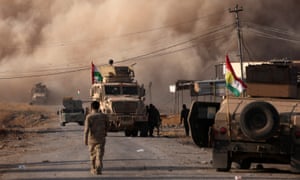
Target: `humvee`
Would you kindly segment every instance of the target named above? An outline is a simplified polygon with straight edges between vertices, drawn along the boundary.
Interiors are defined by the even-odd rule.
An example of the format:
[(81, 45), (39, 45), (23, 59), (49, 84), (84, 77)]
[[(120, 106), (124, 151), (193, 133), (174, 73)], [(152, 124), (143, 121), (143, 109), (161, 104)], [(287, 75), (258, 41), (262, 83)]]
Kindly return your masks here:
[[(289, 164), (292, 172), (300, 173), (300, 96), (298, 75), (300, 71), (298, 64), (291, 62), (284, 61), (280, 62), (277, 61), (266, 64), (256, 65), (249, 65), (246, 69), (246, 82), (248, 87), (246, 96), (242, 97), (236, 97), (228, 96), (220, 103), (213, 104), (202, 102), (196, 102), (192, 104), (190, 116), (190, 122), (192, 133), (197, 134), (198, 144), (204, 142), (200, 137), (199, 126), (204, 125), (195, 120), (196, 114), (200, 117), (199, 121), (201, 122), (205, 119), (213, 119), (211, 126), (211, 130), (208, 137), (212, 144), (213, 151), (212, 155), (213, 159), (213, 167), (220, 171), (230, 171), (232, 162), (238, 163), (240, 169), (249, 169), (252, 163), (272, 163)], [(204, 112), (207, 116), (208, 109), (212, 109), (209, 116), (201, 117), (199, 112)]]

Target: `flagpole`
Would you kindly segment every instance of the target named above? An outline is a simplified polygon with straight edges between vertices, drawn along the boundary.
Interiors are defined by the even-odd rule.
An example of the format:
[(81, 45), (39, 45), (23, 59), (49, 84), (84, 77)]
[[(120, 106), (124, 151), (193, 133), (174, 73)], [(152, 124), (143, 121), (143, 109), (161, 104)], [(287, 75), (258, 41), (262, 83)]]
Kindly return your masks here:
[(228, 131), (229, 140), (231, 141), (231, 118), (230, 114), (229, 101), (229, 95), (227, 87), (226, 90), (226, 100), (227, 108), (226, 119), (227, 123)]
[(91, 62), (91, 79), (93, 85), (94, 83), (94, 65), (92, 60)]

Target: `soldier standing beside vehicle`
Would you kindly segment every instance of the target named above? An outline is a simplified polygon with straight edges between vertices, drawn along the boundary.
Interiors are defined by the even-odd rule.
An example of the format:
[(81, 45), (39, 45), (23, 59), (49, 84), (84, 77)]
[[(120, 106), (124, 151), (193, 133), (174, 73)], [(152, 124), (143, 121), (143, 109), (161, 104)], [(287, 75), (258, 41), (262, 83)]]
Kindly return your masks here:
[(104, 114), (99, 111), (99, 102), (95, 101), (94, 100), (91, 104), (91, 111), (87, 116), (85, 121), (84, 136), (84, 143), (89, 146), (91, 165), (91, 173), (94, 174), (102, 174), (103, 163), (102, 162), (104, 154), (105, 142), (106, 142), (105, 137), (107, 136), (108, 124), (108, 119), (107, 115)]
[(150, 104), (148, 110), (147, 109), (148, 117), (149, 132), (149, 136), (152, 137), (153, 137), (153, 133), (155, 126), (157, 129), (157, 135), (159, 135), (159, 132), (160, 120), (161, 122), (160, 118), (160, 114), (157, 108), (152, 104)]
[(189, 136), (189, 129), (188, 118), (189, 110), (186, 106), (186, 104), (183, 104), (181, 112), (180, 123), (181, 125), (183, 120), (184, 124), (186, 136)]

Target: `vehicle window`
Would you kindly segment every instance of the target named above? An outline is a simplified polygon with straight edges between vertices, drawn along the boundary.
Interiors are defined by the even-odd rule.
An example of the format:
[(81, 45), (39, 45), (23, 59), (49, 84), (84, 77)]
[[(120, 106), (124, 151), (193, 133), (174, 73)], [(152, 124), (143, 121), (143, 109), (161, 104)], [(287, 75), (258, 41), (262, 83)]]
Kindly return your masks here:
[(138, 90), (136, 86), (124, 86), (122, 87), (123, 93), (123, 94), (128, 95), (137, 95), (138, 94)]
[(108, 95), (116, 95), (121, 94), (120, 87), (118, 86), (105, 86), (105, 94)]

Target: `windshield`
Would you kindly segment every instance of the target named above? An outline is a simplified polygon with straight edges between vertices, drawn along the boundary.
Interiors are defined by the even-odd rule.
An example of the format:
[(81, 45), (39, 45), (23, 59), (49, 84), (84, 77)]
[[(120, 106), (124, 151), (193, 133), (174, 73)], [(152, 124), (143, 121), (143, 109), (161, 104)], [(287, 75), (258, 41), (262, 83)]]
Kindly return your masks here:
[(120, 94), (127, 95), (138, 95), (138, 87), (136, 86), (127, 86), (111, 85), (106, 85), (105, 88), (105, 94), (108, 95), (122, 95)]
[(120, 86), (105, 86), (105, 94), (110, 95), (117, 95), (121, 94), (121, 92), (120, 88), (121, 90)]
[(123, 92), (123, 94), (128, 95), (137, 95), (138, 94), (138, 90), (137, 86), (123, 86), (123, 90), (122, 88)]

